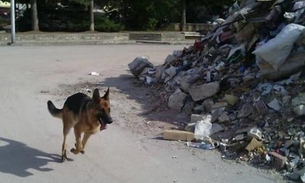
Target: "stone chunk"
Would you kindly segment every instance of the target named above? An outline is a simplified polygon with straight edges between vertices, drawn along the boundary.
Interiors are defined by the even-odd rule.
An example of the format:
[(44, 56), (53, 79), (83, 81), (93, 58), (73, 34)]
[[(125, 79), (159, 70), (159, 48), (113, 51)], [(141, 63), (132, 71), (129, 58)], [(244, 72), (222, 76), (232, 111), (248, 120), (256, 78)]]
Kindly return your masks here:
[(225, 113), (222, 113), (218, 118), (218, 122), (220, 123), (229, 122), (230, 120), (229, 116)]
[(213, 82), (209, 83), (200, 85), (193, 85), (189, 88), (189, 92), (193, 100), (196, 101), (203, 100), (213, 96), (214, 95), (219, 91), (219, 83), (217, 82)]
[(208, 99), (204, 100), (204, 102), (202, 104), (204, 108), (205, 111), (207, 112), (211, 112), (212, 111), (212, 107), (214, 104), (214, 103), (212, 99)]
[(191, 123), (195, 123), (199, 121), (204, 119), (205, 117), (205, 115), (193, 114), (191, 116)]
[(170, 54), (166, 57), (165, 62), (165, 63), (169, 64), (178, 58), (176, 58), (176, 57), (171, 54)]
[(128, 66), (132, 74), (137, 77), (141, 74), (144, 69), (148, 67), (153, 67), (153, 64), (150, 62), (149, 62), (147, 58), (143, 57), (139, 57), (135, 58), (132, 62), (128, 64)]
[(185, 99), (187, 96), (188, 95), (184, 93), (179, 89), (178, 89), (169, 97), (168, 102), (168, 107), (172, 109), (178, 110), (180, 111), (184, 104), (185, 100)]

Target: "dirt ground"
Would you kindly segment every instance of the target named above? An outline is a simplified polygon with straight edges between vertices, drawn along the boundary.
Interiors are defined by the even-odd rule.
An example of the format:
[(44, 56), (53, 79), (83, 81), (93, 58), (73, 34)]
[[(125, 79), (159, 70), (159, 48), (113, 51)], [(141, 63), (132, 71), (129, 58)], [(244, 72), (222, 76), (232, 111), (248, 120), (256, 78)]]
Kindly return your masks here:
[[(0, 95), (1, 100), (0, 113), (2, 117), (0, 124), (0, 180), (7, 182), (92, 182), (187, 182), (227, 182), (232, 183), (255, 182), (285, 182), (280, 175), (271, 170), (264, 170), (243, 164), (230, 161), (223, 161), (220, 154), (216, 151), (211, 151), (187, 148), (183, 142), (164, 141), (160, 139), (163, 129), (178, 128), (189, 121), (189, 117), (167, 108), (162, 98), (159, 94), (160, 86), (145, 86), (130, 74), (127, 65), (137, 56), (148, 56), (150, 61), (155, 65), (162, 64), (167, 55), (173, 51), (183, 49), (183, 45), (101, 45), (97, 46), (62, 46), (0, 47), (1, 66), (0, 70), (1, 78), (0, 82), (1, 86)], [(101, 95), (107, 87), (110, 87), (111, 108), (114, 124), (109, 126), (106, 130), (95, 135), (90, 139), (85, 155), (68, 155), (74, 161), (60, 163), (60, 151), (62, 139), (62, 127), (60, 121), (50, 116), (46, 107), (46, 101), (51, 99), (57, 107), (61, 108), (66, 97), (77, 92), (84, 92), (91, 96), (93, 88), (100, 88)], [(71, 132), (68, 141), (68, 150), (74, 143), (73, 132)], [(102, 74), (97, 76), (88, 74), (94, 71)]]

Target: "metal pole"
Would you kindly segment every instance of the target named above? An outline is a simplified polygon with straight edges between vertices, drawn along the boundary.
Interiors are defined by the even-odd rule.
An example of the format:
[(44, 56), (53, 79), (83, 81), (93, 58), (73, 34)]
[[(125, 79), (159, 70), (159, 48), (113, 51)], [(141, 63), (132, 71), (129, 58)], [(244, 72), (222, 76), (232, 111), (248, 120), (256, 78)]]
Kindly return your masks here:
[(15, 0), (11, 0), (10, 2), (11, 16), (11, 44), (14, 44), (15, 42)]

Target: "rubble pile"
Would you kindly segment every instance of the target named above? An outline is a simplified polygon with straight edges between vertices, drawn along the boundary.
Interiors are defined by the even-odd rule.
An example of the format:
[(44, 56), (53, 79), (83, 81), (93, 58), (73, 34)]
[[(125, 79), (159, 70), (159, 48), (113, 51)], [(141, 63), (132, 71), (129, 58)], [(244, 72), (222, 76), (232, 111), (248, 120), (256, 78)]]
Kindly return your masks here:
[[(198, 40), (191, 46), (182, 50), (178, 50), (167, 56), (163, 65), (155, 66), (144, 57), (138, 57), (128, 66), (131, 72), (146, 84), (151, 85), (157, 83), (164, 83), (162, 94), (166, 96), (168, 107), (182, 112), (191, 115), (191, 122), (186, 126), (185, 131), (190, 131), (197, 142), (187, 142), (187, 146), (206, 149), (219, 148), (223, 153), (223, 158), (232, 158), (250, 162), (257, 165), (268, 165), (273, 166), (285, 173), (291, 179), (305, 181), (305, 163), (304, 159), (305, 149), (305, 123), (303, 123), (305, 114), (305, 74), (304, 70), (305, 62), (305, 0), (245, 0), (231, 6), (228, 17), (208, 34)], [(191, 135), (187, 133), (187, 138), (182, 136), (185, 134), (175, 135), (173, 139), (177, 140), (181, 137), (188, 141)], [(178, 132), (166, 131), (166, 139), (171, 139), (171, 135)]]

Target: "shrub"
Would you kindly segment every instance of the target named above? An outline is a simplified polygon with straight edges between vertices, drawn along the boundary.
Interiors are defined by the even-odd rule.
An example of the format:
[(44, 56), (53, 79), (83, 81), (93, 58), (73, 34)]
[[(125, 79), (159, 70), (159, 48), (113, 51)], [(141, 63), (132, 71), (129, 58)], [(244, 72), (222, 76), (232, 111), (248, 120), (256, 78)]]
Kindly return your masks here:
[[(89, 30), (89, 12), (78, 8), (62, 8), (46, 6), (44, 7), (39, 7), (38, 15), (39, 19), (39, 27), (40, 31), (51, 32), (61, 31), (64, 32), (80, 32)], [(107, 32), (116, 32), (122, 30), (123, 26), (111, 20), (104, 15), (99, 14), (95, 14), (95, 27), (96, 31)], [(31, 9), (25, 11), (23, 15), (20, 19), (16, 21), (16, 30), (20, 32), (29, 31), (31, 30)]]

